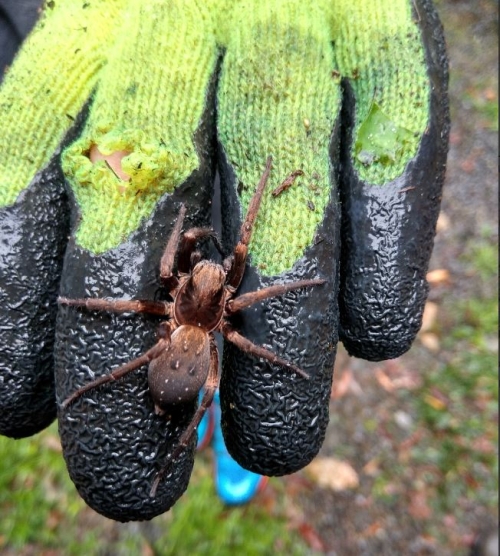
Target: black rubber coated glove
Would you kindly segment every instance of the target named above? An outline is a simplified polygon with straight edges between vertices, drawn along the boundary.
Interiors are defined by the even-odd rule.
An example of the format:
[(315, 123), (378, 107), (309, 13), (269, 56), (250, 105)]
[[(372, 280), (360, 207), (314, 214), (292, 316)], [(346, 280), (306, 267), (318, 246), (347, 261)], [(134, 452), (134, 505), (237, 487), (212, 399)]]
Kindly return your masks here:
[[(441, 26), (429, 0), (306, 2), (293, 1), (257, 2), (79, 2), (69, 0), (49, 6), (7, 75), (0, 93), (0, 288), (0, 432), (14, 438), (30, 435), (45, 427), (55, 417), (54, 374), (59, 405), (82, 386), (128, 362), (155, 345), (160, 318), (131, 313), (117, 315), (56, 304), (56, 297), (168, 300), (159, 280), (161, 254), (183, 203), (186, 208), (185, 228), (208, 225), (216, 162), (221, 174), (224, 249), (228, 254), (237, 244), (240, 227), (268, 156), (273, 156), (273, 166), (252, 237), (247, 268), (237, 295), (277, 283), (321, 278), (325, 283), (264, 301), (233, 318), (233, 328), (255, 344), (262, 345), (311, 375), (308, 380), (282, 366), (269, 364), (225, 342), (221, 390), (224, 434), (229, 451), (245, 467), (268, 476), (290, 473), (306, 465), (320, 449), (328, 421), (328, 404), (338, 334), (351, 354), (376, 361), (405, 353), (419, 329), (427, 291), (425, 279), (439, 207), (448, 139), (447, 66)], [(151, 485), (195, 413), (195, 401), (156, 416), (143, 367), (122, 380), (91, 390), (59, 412), (60, 434), (70, 475), (87, 503), (102, 514), (121, 521), (151, 518), (171, 507), (186, 488), (192, 468), (195, 440), (178, 456), (152, 498)]]

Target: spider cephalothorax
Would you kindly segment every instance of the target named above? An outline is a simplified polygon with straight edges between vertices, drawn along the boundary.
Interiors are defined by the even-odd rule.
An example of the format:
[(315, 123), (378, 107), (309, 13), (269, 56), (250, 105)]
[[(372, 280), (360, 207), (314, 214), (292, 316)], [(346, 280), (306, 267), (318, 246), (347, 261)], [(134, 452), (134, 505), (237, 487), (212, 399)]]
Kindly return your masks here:
[[(243, 351), (289, 369), (308, 379), (307, 373), (263, 347), (256, 345), (238, 333), (231, 325), (228, 317), (262, 300), (301, 288), (322, 284), (325, 280), (304, 280), (271, 286), (239, 296), (235, 295), (244, 275), (249, 243), (262, 196), (271, 168), (271, 159), (269, 156), (265, 171), (250, 202), (247, 214), (241, 228), (240, 239), (232, 254), (220, 264), (204, 259), (196, 249), (197, 240), (211, 238), (218, 250), (222, 251), (213, 230), (208, 228), (194, 228), (181, 233), (186, 210), (183, 204), (160, 262), (160, 277), (173, 301), (82, 299), (58, 298), (61, 304), (102, 311), (148, 313), (166, 317), (159, 327), (159, 341), (141, 356), (78, 389), (61, 404), (63, 409), (86, 392), (104, 384), (120, 378), (148, 363), (148, 385), (157, 413), (163, 414), (168, 407), (195, 399), (203, 387), (205, 393), (192, 420), (181, 436), (178, 444), (171, 453), (166, 464), (158, 474), (150, 491), (153, 497), (159, 483), (171, 464), (187, 446), (205, 412), (211, 403), (218, 384), (218, 351), (213, 333), (217, 331)], [(172, 272), (177, 257), (177, 273)]]

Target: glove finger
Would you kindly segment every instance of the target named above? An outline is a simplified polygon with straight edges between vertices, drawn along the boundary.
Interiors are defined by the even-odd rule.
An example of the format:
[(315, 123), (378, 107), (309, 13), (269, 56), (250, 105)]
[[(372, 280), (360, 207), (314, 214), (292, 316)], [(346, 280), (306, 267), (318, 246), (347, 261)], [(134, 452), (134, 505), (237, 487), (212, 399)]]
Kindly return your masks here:
[(448, 144), (449, 122), (447, 92), (447, 63), (442, 29), (430, 0), (381, 1), (370, 3), (345, 1), (335, 5), (336, 27), (340, 31), (336, 41), (336, 58), (343, 75), (350, 76), (345, 85), (341, 163), (342, 243), (340, 297), (340, 338), (350, 354), (374, 361), (397, 357), (409, 349), (420, 327), (428, 289), (426, 277), (440, 204)]
[[(79, 11), (68, 2), (63, 9), (49, 11), (28, 39), (8, 74), (0, 92), (0, 241), (1, 248), (0, 261), (0, 434), (18, 438), (35, 434), (48, 425), (56, 415), (53, 373), (53, 349), (56, 311), (55, 300), (69, 228), (67, 198), (64, 189), (64, 179), (58, 169), (58, 156), (49, 161), (73, 121), (67, 114), (77, 114), (93, 85), (92, 80), (85, 81), (80, 72), (84, 61), (88, 76), (97, 73), (102, 61), (97, 55), (84, 60), (86, 49), (100, 37), (90, 31), (86, 34), (87, 42), (81, 46), (82, 54), (72, 57), (73, 69), (62, 45), (72, 51), (82, 38), (78, 31), (75, 36), (61, 31), (61, 21), (76, 21), (83, 25), (99, 13), (94, 9)], [(40, 61), (47, 51), (52, 53), (42, 66)], [(39, 102), (40, 91), (44, 91), (44, 103)], [(74, 88), (68, 99), (68, 83)], [(35, 175), (42, 166), (44, 171)]]
[[(322, 443), (328, 421), (328, 407), (337, 338), (337, 288), (339, 236), (339, 221), (336, 183), (338, 131), (336, 121), (340, 106), (339, 79), (332, 74), (333, 62), (327, 27), (318, 8), (289, 1), (286, 5), (276, 4), (239, 6), (234, 21), (229, 21), (226, 53), (222, 65), (218, 94), (218, 138), (220, 143), (223, 226), (227, 248), (234, 248), (242, 221), (268, 155), (273, 155), (273, 166), (252, 237), (246, 271), (237, 295), (278, 283), (317, 278), (324, 279), (326, 283), (267, 300), (239, 313), (232, 323), (238, 332), (256, 344), (264, 346), (309, 374), (309, 381), (289, 370), (243, 353), (227, 340), (224, 345), (223, 371), (220, 389), (224, 436), (229, 452), (244, 467), (264, 475), (282, 475), (300, 469), (316, 455)], [(271, 193), (294, 170), (304, 171), (288, 189), (275, 197)]]
[(0, 297), (0, 329), (2, 334), (0, 356), (0, 433), (15, 438), (26, 437), (38, 432), (50, 424), (56, 415), (53, 372), (53, 351), (56, 310), (56, 299), (65, 247), (69, 230), (68, 206), (63, 177), (58, 168), (57, 156), (19, 197), (15, 204), (0, 210), (0, 266), (1, 270)]
[[(17, 46), (12, 43), (13, 51), (9, 45), (8, 50), (15, 54), (20, 44), (32, 29), (38, 19), (41, 4), (40, 0), (21, 0), (21, 3), (17, 0), (2, 0), (0, 11), (0, 20), (6, 24), (11, 30), (8, 35), (12, 34), (16, 38)], [(10, 63), (10, 59), (7, 63)]]
[[(60, 292), (66, 298), (168, 299), (167, 292), (159, 286), (160, 259), (182, 202), (187, 206), (187, 216), (184, 226), (209, 224), (214, 162), (214, 77), (217, 55), (211, 24), (203, 8), (176, 2), (131, 3), (126, 22), (111, 53), (108, 66), (97, 90), (83, 134), (63, 155), (63, 167), (68, 178), (78, 218), (66, 254)], [(173, 409), (165, 417), (156, 416), (147, 384), (147, 369), (143, 367), (117, 382), (91, 390), (59, 413), (59, 429), (68, 471), (81, 496), (96, 511), (118, 521), (149, 519), (169, 509), (187, 487), (193, 464), (195, 437), (162, 481), (154, 497), (149, 496), (153, 481), (191, 419), (197, 402)], [(96, 377), (104, 376), (155, 345), (159, 319), (140, 314), (117, 315), (62, 306), (58, 316), (56, 342), (56, 386), (59, 403)], [(95, 145), (105, 156), (122, 150), (129, 154), (122, 159), (122, 169), (131, 179), (123, 181), (102, 162), (91, 163), (87, 155)]]

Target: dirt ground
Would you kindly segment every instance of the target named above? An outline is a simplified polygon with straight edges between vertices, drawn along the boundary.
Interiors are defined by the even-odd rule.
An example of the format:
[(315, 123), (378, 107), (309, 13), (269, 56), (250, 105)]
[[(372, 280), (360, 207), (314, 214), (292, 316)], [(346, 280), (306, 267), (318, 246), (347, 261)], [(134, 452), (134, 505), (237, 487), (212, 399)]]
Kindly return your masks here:
[[(425, 471), (405, 468), (404, 448), (418, 442), (419, 433), (403, 396), (394, 394), (398, 384), (411, 395), (412, 385), (418, 383), (422, 370), (447, 359), (443, 348), (418, 340), (410, 352), (399, 359), (379, 364), (373, 364), (350, 358), (341, 347), (336, 366), (330, 424), (319, 465), (331, 465), (332, 458), (350, 463), (360, 485), (354, 490), (335, 491), (313, 479), (320, 471), (287, 478), (287, 488), (297, 502), (305, 535), (312, 547), (332, 555), (465, 554), (475, 532), (498, 519), (479, 504), (471, 502), (465, 517), (452, 514), (437, 515), (424, 495)], [(498, 3), (493, 0), (443, 0), (437, 3), (446, 34), (450, 64), (450, 93), (452, 124), (448, 167), (437, 237), (430, 268), (448, 270), (450, 279), (446, 284), (431, 289), (430, 300), (439, 306), (445, 296), (463, 299), (473, 296), (494, 295), (494, 291), (479, 291), (496, 288), (495, 284), (483, 285), (471, 280), (468, 267), (460, 257), (466, 245), (487, 233), (497, 234), (498, 213), (497, 188), (497, 167), (498, 141), (497, 132), (484, 121), (473, 103), (476, 94), (497, 99), (498, 27)], [(394, 471), (394, 481), (377, 484), (382, 468), (385, 473)], [(347, 468), (346, 482), (351, 479)]]

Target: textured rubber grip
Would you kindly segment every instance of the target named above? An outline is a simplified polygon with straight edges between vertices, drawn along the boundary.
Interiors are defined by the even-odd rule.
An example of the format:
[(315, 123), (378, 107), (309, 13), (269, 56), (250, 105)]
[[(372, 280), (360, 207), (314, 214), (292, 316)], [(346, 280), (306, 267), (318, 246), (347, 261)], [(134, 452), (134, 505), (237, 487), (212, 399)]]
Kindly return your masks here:
[[(163, 416), (156, 415), (147, 383), (147, 367), (142, 367), (119, 380), (99, 387), (86, 393), (65, 409), (59, 409), (59, 430), (68, 471), (80, 494), (90, 507), (107, 517), (119, 521), (150, 519), (168, 510), (184, 492), (188, 484), (193, 464), (196, 437), (173, 465), (170, 472), (161, 482), (155, 496), (149, 494), (157, 472), (162, 468), (179, 437), (188, 425), (195, 410), (196, 402), (177, 407)], [(170, 195), (163, 196), (150, 217), (118, 247), (99, 255), (93, 255), (70, 240), (66, 254), (60, 295), (70, 298), (90, 297), (167, 300), (167, 293), (161, 286), (159, 278), (161, 257), (182, 202), (188, 210), (184, 228), (208, 225), (214, 178), (214, 109), (207, 109), (195, 138), (201, 166)], [(59, 403), (83, 385), (113, 370), (143, 353), (156, 343), (159, 317), (136, 314), (111, 314), (61, 305), (59, 312), (56, 337), (56, 384)]]
[[(18, 197), (13, 205), (0, 209), (0, 434), (15, 438), (31, 436), (48, 426), (56, 416), (53, 370), (53, 351), (56, 311), (56, 299), (69, 227), (69, 212), (63, 177), (59, 167), (59, 156), (55, 155), (46, 168), (37, 174), (29, 186)], [(4, 75), (5, 66), (11, 62), (22, 40), (33, 26), (38, 14), (39, 2), (26, 0), (21, 11), (18, 2), (7, 0), (0, 3), (0, 83)]]
[(341, 167), (342, 235), (340, 295), (340, 338), (351, 355), (374, 361), (398, 357), (408, 350), (420, 328), (428, 289), (426, 278), (440, 205), (448, 146), (449, 124), (449, 111), (447, 94), (448, 68), (442, 27), (430, 0), (415, 0), (416, 13), (415, 18), (421, 28), (431, 88), (429, 125), (423, 136), (417, 154), (400, 177), (384, 185), (370, 185), (361, 181), (353, 167), (351, 158), (352, 126), (354, 121), (355, 105), (348, 82), (344, 82), (345, 93), (342, 116)]
[[(56, 301), (70, 225), (70, 209), (58, 151), (54, 155), (49, 164), (36, 175), (28, 187), (19, 194), (14, 204), (0, 209), (0, 434), (15, 438), (27, 437), (39, 432), (50, 424), (56, 416), (54, 384), (54, 360), (53, 353), (57, 308)], [(85, 107), (62, 142), (61, 148), (71, 142), (79, 132), (87, 114)]]
[[(227, 340), (224, 344), (223, 371), (220, 390), (223, 432), (228, 451), (243, 467), (260, 474), (278, 476), (294, 472), (303, 467), (313, 459), (322, 445), (329, 417), (329, 404), (332, 376), (337, 343), (338, 311), (337, 307), (340, 210), (337, 197), (337, 189), (333, 187), (323, 220), (311, 245), (290, 271), (273, 278), (262, 277), (249, 261), (238, 295), (274, 284), (314, 278), (325, 279), (325, 283), (270, 299), (246, 309), (233, 317), (234, 328), (242, 335), (258, 345), (262, 345), (297, 366), (310, 375), (310, 379), (306, 379), (289, 370), (242, 353)], [(234, 247), (241, 222), (241, 210), (236, 192), (237, 184), (232, 168), (223, 159), (221, 176), (223, 219), (227, 248)], [(333, 157), (338, 149), (338, 130), (335, 130), (331, 143), (332, 159), (332, 183), (334, 183), (338, 167)]]
[(69, 229), (69, 213), (63, 177), (58, 167), (58, 156), (46, 168), (38, 174), (27, 189), (21, 193), (14, 205), (0, 209), (0, 434), (16, 438), (33, 435), (49, 425), (56, 416), (53, 370), (53, 352), (56, 311), (56, 300), (65, 247)]

